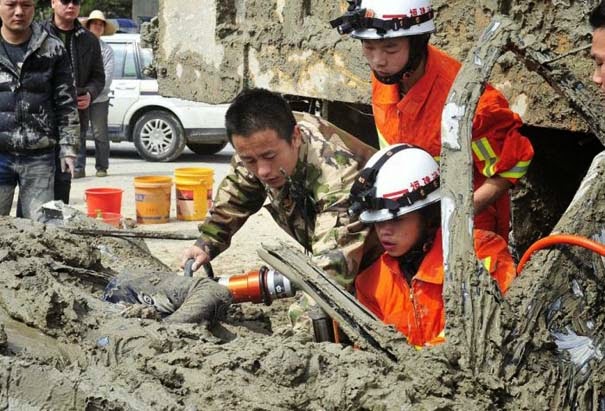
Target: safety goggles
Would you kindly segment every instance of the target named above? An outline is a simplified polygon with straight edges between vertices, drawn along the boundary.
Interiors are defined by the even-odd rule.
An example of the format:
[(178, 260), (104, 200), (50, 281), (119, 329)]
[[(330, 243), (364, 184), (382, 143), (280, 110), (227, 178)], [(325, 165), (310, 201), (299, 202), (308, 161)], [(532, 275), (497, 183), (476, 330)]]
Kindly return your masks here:
[(75, 6), (79, 6), (81, 4), (81, 0), (60, 0), (61, 3), (66, 6), (70, 4), (70, 3), (74, 5)]

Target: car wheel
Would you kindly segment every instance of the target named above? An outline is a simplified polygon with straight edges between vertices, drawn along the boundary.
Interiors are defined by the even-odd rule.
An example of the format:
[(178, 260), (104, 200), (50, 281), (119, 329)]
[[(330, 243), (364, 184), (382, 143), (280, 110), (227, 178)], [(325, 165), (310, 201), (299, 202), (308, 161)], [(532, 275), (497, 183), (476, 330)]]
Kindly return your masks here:
[(150, 111), (139, 118), (135, 124), (133, 132), (133, 140), (137, 151), (140, 156), (146, 160), (153, 161), (169, 162), (174, 160), (181, 155), (185, 147), (185, 140), (183, 128), (178, 120), (173, 114), (163, 111)]
[(190, 143), (187, 143), (187, 147), (192, 151), (197, 154), (202, 155), (212, 155), (218, 153), (227, 145), (227, 141), (222, 143), (216, 144)]

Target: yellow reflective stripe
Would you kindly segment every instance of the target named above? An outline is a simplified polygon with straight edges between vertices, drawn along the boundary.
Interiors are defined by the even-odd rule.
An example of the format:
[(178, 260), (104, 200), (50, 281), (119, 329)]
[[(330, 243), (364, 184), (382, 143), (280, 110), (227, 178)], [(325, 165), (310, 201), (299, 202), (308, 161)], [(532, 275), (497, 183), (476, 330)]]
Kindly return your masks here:
[(519, 179), (523, 177), (527, 173), (531, 160), (527, 161), (521, 161), (516, 164), (516, 166), (511, 169), (504, 172), (499, 173), (499, 176), (506, 178), (510, 178)]
[(377, 126), (376, 128), (378, 136), (378, 140), (380, 149), (390, 146), (386, 139), (382, 134), (378, 128)]
[(436, 162), (439, 163), (440, 163), (440, 158), (442, 157), (438, 156), (435, 156), (433, 157)]
[(480, 160), (486, 162), (481, 173), (487, 177), (493, 177), (495, 173), (495, 167), (498, 160), (498, 157), (489, 143), (487, 136), (472, 142), (472, 149), (475, 154)]
[(493, 257), (489, 256), (482, 260), (481, 261), (481, 262), (486, 270), (489, 272), (491, 272), (492, 258)]
[(481, 160), (485, 160), (489, 158), (497, 158), (496, 154), (491, 146), (487, 137), (483, 137), (481, 139), (473, 141), (472, 144), (474, 150), (477, 155)]

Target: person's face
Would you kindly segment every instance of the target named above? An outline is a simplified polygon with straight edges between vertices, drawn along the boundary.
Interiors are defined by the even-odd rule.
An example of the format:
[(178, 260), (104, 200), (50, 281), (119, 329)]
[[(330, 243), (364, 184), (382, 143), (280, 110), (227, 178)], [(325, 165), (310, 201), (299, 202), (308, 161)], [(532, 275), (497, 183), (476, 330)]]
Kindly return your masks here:
[(99, 38), (103, 35), (105, 28), (105, 24), (102, 20), (94, 19), (87, 23), (89, 24), (88, 25), (89, 31), (90, 31), (98, 38)]
[(395, 258), (403, 256), (412, 249), (415, 244), (419, 241), (422, 231), (423, 220), (420, 212), (416, 211), (404, 215), (396, 219), (391, 220), (374, 224), (375, 229), (379, 239), (386, 253)]
[(404, 37), (399, 38), (372, 40), (362, 40), (362, 47), (363, 53), (369, 64), (371, 69), (380, 76), (385, 77), (392, 75), (403, 69), (408, 62), (410, 51), (410, 43), (408, 38)]
[[(52, 0), (51, 5), (55, 15), (61, 19), (68, 21), (74, 21), (79, 16), (80, 8), (80, 0), (74, 0), (70, 1), (66, 0)], [(66, 4), (63, 2), (68, 1)]]
[(592, 42), (591, 55), (596, 63), (596, 67), (593, 76), (593, 80), (600, 88), (604, 93), (605, 91), (605, 28), (599, 28), (595, 30), (594, 29)]
[(33, 20), (35, 8), (34, 1), (32, 0), (0, 0), (0, 18), (4, 27), (11, 32), (19, 33), (28, 30)]
[(272, 188), (281, 188), (286, 182), (286, 176), (291, 176), (297, 164), (299, 148), (301, 144), (301, 136), (300, 131), (297, 126), (293, 133), (291, 144), (279, 137), (278, 133), (274, 130), (268, 129), (256, 132), (249, 136), (233, 135), (232, 142), (235, 149), (248, 171), (252, 173), (264, 183)]

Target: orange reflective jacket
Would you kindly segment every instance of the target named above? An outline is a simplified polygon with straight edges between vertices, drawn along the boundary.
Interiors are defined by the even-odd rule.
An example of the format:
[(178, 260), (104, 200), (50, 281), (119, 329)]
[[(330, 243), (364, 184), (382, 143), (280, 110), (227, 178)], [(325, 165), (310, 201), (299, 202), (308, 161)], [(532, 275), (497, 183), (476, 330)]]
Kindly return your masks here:
[[(411, 288), (401, 271), (398, 260), (385, 253), (372, 265), (357, 276), (355, 284), (357, 299), (385, 323), (394, 326), (405, 335), (410, 344), (417, 346), (430, 346), (444, 341), (443, 331), (445, 324), (445, 316), (442, 289), (444, 276), (443, 265), (442, 238), (440, 230), (435, 237), (433, 246), (426, 255), (412, 281)], [(482, 230), (474, 230), (474, 240), (477, 257), (482, 261), (486, 269), (497, 282), (500, 289), (504, 294), (517, 274), (505, 241), (495, 233)]]
[[(372, 75), (372, 105), (381, 147), (399, 143), (410, 143), (425, 149), (438, 160), (441, 148), (441, 116), (449, 91), (462, 64), (430, 45), (424, 74), (402, 99), (399, 93), (399, 85), (386, 85), (377, 81)], [(533, 156), (533, 151), (530, 141), (519, 133), (522, 122), (519, 116), (511, 111), (504, 96), (494, 88), (488, 85), (478, 104), (473, 124), (473, 139), (472, 146), (475, 169), (473, 185), (475, 190), (483, 184), (488, 177), (500, 176), (514, 183), (525, 175)], [(498, 201), (476, 216), (475, 221), (476, 228), (494, 231), (507, 240), (510, 222), (509, 196), (502, 196)]]

